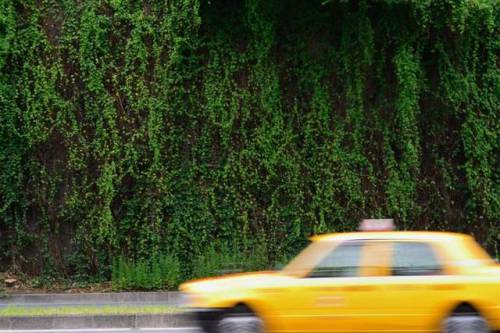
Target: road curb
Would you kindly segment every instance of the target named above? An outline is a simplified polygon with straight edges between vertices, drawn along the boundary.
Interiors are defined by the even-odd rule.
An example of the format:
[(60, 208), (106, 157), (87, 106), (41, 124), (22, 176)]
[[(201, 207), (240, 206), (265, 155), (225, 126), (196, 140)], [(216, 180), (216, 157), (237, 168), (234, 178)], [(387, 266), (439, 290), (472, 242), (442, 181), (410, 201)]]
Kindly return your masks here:
[(190, 326), (190, 317), (186, 314), (132, 314), (130, 315), (99, 315), (87, 316), (81, 315), (24, 317), (20, 316), (4, 317), (0, 317), (0, 330), (27, 330), (36, 329), (40, 330), (63, 329), (98, 329), (143, 328), (174, 328)]
[(180, 304), (180, 292), (120, 292), (118, 293), (83, 293), (61, 294), (16, 294), (10, 295), (0, 298), (0, 307), (9, 305), (22, 306), (53, 305), (61, 306), (70, 305), (99, 305), (104, 304), (108, 305), (121, 304), (156, 304), (158, 303), (175, 306)]

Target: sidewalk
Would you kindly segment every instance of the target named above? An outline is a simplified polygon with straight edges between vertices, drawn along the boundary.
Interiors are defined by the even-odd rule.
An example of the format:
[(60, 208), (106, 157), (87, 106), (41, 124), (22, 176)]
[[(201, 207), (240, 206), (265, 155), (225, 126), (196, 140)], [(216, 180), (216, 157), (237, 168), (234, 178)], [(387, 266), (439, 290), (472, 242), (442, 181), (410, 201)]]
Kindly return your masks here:
[(104, 315), (82, 316), (20, 317), (0, 317), (0, 330), (29, 330), (80, 329), (121, 329), (144, 328), (176, 328), (191, 327), (192, 324), (187, 316), (182, 314), (155, 314), (153, 315)]
[[(122, 293), (93, 293), (71, 294), (18, 294), (0, 298), (0, 322), (0, 330), (24, 330), (37, 329), (42, 330), (65, 329), (77, 329), (152, 328), (176, 328), (192, 326), (188, 317), (177, 309), (181, 304), (180, 292), (124, 292)], [(64, 315), (65, 309), (78, 308), (99, 308), (86, 314), (86, 310), (81, 313)], [(148, 313), (147, 306), (170, 307), (169, 311), (157, 313)], [(121, 310), (132, 307), (132, 313), (104, 314), (110, 308)], [(44, 313), (48, 307), (56, 315), (37, 315), (40, 313)], [(14, 309), (15, 311), (16, 315), (9, 315), (9, 311)], [(1, 315), (2, 308), (5, 314)]]
[(122, 292), (118, 293), (89, 293), (67, 294), (20, 294), (10, 295), (0, 298), (0, 308), (8, 306), (37, 307), (54, 306), (52, 307), (85, 305), (100, 306), (139, 305), (158, 305), (181, 306), (181, 301), (180, 292)]

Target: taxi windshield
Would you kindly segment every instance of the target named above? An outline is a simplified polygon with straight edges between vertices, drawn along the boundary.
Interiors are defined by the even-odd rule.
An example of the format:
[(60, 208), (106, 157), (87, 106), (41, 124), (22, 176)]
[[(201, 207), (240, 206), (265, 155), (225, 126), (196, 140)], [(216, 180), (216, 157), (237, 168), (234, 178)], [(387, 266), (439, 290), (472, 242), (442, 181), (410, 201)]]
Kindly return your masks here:
[(311, 269), (338, 243), (331, 241), (314, 241), (301, 252), (286, 266), (282, 269), (281, 273), (288, 275), (295, 276), (303, 276), (312, 270)]

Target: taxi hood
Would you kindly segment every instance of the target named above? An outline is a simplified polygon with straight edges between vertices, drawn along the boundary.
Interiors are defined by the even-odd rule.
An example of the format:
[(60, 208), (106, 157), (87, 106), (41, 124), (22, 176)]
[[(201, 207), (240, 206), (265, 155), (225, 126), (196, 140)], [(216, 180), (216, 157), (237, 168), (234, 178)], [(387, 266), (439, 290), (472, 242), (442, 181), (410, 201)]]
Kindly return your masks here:
[(269, 286), (279, 286), (284, 280), (288, 280), (292, 278), (278, 272), (268, 271), (266, 272), (262, 272), (242, 273), (225, 275), (220, 277), (200, 279), (184, 283), (178, 288), (184, 292), (211, 292), (231, 289), (236, 288), (251, 288)]

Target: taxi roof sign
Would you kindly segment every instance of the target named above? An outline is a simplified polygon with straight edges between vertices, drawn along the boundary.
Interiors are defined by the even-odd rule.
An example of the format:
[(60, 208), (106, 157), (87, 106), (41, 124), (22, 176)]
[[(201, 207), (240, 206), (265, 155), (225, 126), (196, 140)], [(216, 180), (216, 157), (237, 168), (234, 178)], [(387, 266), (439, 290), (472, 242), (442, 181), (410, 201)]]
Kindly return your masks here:
[(391, 231), (395, 230), (394, 220), (392, 219), (364, 219), (361, 223), (359, 229), (359, 231)]

